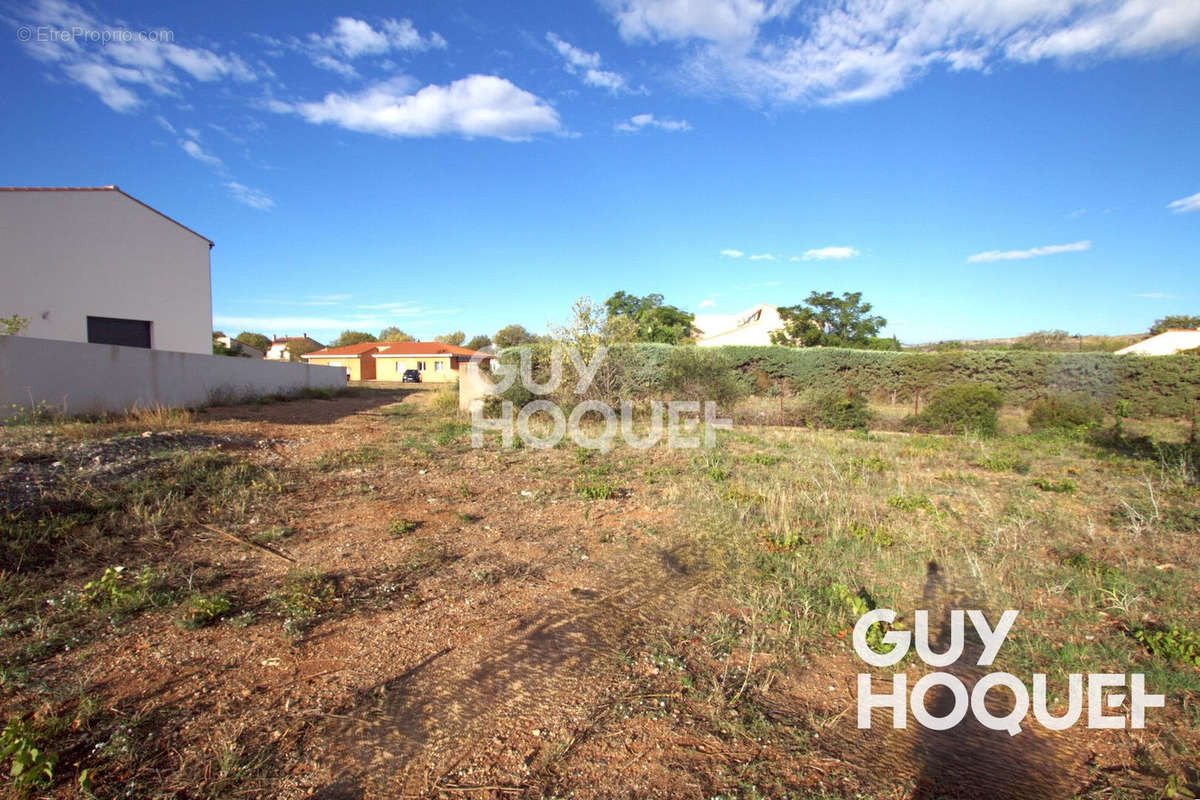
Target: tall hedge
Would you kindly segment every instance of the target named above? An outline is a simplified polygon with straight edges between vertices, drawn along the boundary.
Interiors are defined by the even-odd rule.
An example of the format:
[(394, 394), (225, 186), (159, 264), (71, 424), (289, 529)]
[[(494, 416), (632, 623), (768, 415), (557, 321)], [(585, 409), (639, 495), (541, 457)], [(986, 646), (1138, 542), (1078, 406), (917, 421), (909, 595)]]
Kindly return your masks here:
[(746, 373), (751, 381), (785, 380), (795, 390), (817, 385), (851, 388), (873, 396), (909, 400), (917, 392), (924, 396), (937, 387), (963, 382), (987, 383), (998, 388), (1009, 404), (1025, 404), (1049, 393), (1078, 392), (1090, 395), (1110, 410), (1118, 399), (1129, 401), (1132, 413), (1141, 416), (1175, 416), (1189, 414), (1200, 401), (1200, 358), (1188, 355), (1150, 357), (1091, 352), (1077, 353), (1017, 351), (953, 351), (937, 353), (890, 352), (816, 348), (730, 346), (719, 348), (732, 366)]
[[(792, 348), (780, 346), (725, 346), (711, 349), (736, 372), (747, 390), (761, 395), (784, 387), (791, 393), (813, 388), (852, 390), (879, 399), (907, 402), (917, 393), (924, 399), (937, 387), (966, 382), (989, 384), (1000, 390), (1006, 403), (1024, 405), (1048, 394), (1083, 392), (1111, 412), (1117, 400), (1126, 400), (1134, 416), (1189, 416), (1200, 402), (1200, 357), (1185, 355), (1151, 357), (1094, 352), (950, 351), (928, 353), (854, 350), (835, 348)], [(664, 391), (660, 381), (673, 346), (662, 344), (635, 344), (613, 347), (607, 358), (620, 360), (627, 394), (636, 395)], [(515, 360), (515, 351), (500, 354), (503, 361)]]

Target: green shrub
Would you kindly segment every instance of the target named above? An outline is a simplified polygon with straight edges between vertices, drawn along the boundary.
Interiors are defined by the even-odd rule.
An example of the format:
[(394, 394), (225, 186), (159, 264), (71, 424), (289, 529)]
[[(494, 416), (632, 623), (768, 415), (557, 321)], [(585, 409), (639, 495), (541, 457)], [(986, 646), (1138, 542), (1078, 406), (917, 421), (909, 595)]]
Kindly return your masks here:
[(1030, 405), (1028, 423), (1032, 430), (1042, 430), (1073, 431), (1097, 426), (1103, 421), (1104, 413), (1099, 403), (1091, 397), (1082, 393), (1059, 393), (1039, 398)]
[(228, 613), (232, 608), (232, 602), (226, 597), (222, 595), (195, 595), (189, 599), (184, 613), (180, 620), (180, 626), (188, 630), (195, 630), (213, 624)]
[(841, 430), (857, 429), (865, 431), (871, 418), (866, 397), (856, 391), (820, 390), (811, 390), (801, 395), (800, 404), (800, 412), (803, 423), (811, 427)]
[(1165, 629), (1139, 629), (1134, 631), (1134, 637), (1151, 653), (1167, 660), (1180, 661), (1200, 667), (1200, 635), (1192, 631), (1176, 627)]
[(1048, 478), (1035, 478), (1031, 483), (1042, 491), (1058, 493), (1073, 494), (1078, 490), (1078, 485), (1075, 481), (1068, 479), (1064, 479), (1056, 481)]
[[(742, 393), (766, 394), (785, 386), (796, 392), (816, 386), (896, 402), (910, 402), (916, 394), (923, 399), (935, 388), (984, 377), (1012, 404), (1027, 404), (1049, 393), (1082, 393), (1113, 409), (1122, 401), (1130, 417), (1189, 415), (1200, 390), (1200, 360), (1192, 356), (1135, 357), (1099, 352), (1049, 352), (998, 350), (932, 352), (855, 350), (831, 347), (729, 346), (696, 349), (694, 345), (673, 346), (659, 343), (613, 344), (596, 379), (610, 387), (602, 399), (642, 398), (669, 393), (681, 398), (724, 400), (725, 388), (715, 393), (704, 384), (716, 380)], [(533, 346), (534, 374), (539, 381), (547, 378), (550, 344)], [(503, 397), (519, 406), (535, 398), (516, 381)], [(501, 362), (514, 365), (520, 360), (517, 349), (501, 351)], [(564, 382), (572, 385), (573, 369), (564, 368)]]
[(904, 511), (934, 511), (934, 504), (926, 495), (920, 494), (914, 494), (910, 495), (898, 494), (888, 498), (887, 502), (889, 506)]
[(573, 480), (571, 484), (572, 490), (582, 498), (590, 500), (605, 500), (616, 496), (618, 492), (605, 477), (593, 474), (589, 475), (586, 474)]
[(1200, 390), (1200, 359), (1183, 355), (1149, 358), (1096, 352), (970, 351), (934, 352), (850, 350), (830, 347), (812, 348), (727, 346), (715, 348), (740, 373), (748, 387), (756, 379), (763, 387), (782, 379), (795, 389), (817, 386), (843, 390), (848, 388), (890, 401), (911, 400), (915, 392), (923, 397), (933, 388), (986, 377), (1011, 404), (1027, 404), (1048, 392), (1081, 393), (1093, 397), (1106, 407), (1114, 407), (1117, 400), (1125, 400), (1131, 417), (1188, 415)]
[(39, 733), (32, 725), (19, 718), (15, 717), (10, 719), (0, 733), (0, 763), (9, 762), (8, 775), (13, 787), (23, 795), (34, 787), (47, 784), (53, 780), (57, 754), (46, 752), (44, 748), (39, 746)]
[(659, 387), (676, 399), (704, 401), (714, 401), (722, 408), (730, 408), (745, 392), (729, 361), (714, 349), (691, 346), (673, 347), (660, 366)]
[(393, 538), (399, 538), (414, 531), (420, 526), (420, 522), (401, 517), (393, 520), (389, 523), (388, 530), (388, 535)]
[(969, 383), (957, 383), (937, 389), (932, 393), (926, 406), (917, 416), (908, 418), (908, 424), (919, 430), (947, 433), (957, 433), (972, 432), (984, 435), (994, 435), (997, 427), (997, 413), (1003, 402), (1002, 394), (994, 386)]

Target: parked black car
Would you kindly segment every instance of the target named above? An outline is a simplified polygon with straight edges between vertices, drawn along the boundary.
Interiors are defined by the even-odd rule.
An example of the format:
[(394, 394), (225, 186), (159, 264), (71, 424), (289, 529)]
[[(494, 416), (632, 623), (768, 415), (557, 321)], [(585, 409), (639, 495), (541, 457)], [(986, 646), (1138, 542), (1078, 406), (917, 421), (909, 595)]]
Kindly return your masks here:
[(419, 371), (415, 369), (408, 369), (403, 372), (402, 377), (402, 382), (421, 382), (421, 379)]

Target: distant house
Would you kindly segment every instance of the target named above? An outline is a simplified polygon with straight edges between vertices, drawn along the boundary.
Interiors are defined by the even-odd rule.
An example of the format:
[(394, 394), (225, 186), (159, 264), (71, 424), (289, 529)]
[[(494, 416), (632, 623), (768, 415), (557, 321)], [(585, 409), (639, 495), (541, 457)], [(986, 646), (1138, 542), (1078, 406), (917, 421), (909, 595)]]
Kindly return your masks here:
[(320, 343), (308, 337), (306, 333), (298, 337), (274, 337), (264, 357), (269, 360), (298, 361), (288, 346), (293, 343), (304, 346), (300, 349), (318, 350), (324, 346)]
[(483, 361), (494, 360), (494, 355), (458, 346), (435, 342), (384, 342), (372, 356), (376, 361), (376, 379), (381, 380), (400, 380), (406, 370), (417, 369), (422, 382), (444, 383), (458, 382), (461, 366), (477, 356)]
[(699, 331), (696, 342), (698, 346), (705, 347), (728, 345), (759, 345), (763, 346), (772, 344), (770, 334), (781, 329), (785, 326), (779, 315), (777, 306), (761, 303), (738, 314), (730, 315), (696, 315), (693, 324)]
[(34, 338), (115, 345), (211, 355), (212, 308), (210, 266), (210, 240), (114, 186), (74, 188), (0, 187), (0, 318), (16, 315), (29, 321), (22, 334)]
[(322, 349), (300, 356), (307, 363), (344, 368), (347, 372), (348, 379), (353, 381), (372, 380), (376, 379), (376, 363), (373, 355), (382, 344), (377, 342), (368, 342), (348, 346)]
[(485, 361), (495, 359), (491, 354), (457, 346), (436, 342), (373, 342), (319, 350), (301, 356), (306, 363), (344, 367), (350, 380), (401, 381), (406, 370), (417, 370), (422, 382), (437, 383), (458, 382), (461, 366), (476, 356)]
[(1128, 354), (1145, 355), (1170, 355), (1196, 348), (1200, 348), (1200, 330), (1171, 329), (1116, 351), (1118, 355)]
[(406, 370), (418, 370), (421, 382), (438, 383), (458, 382), (461, 366), (477, 356), (485, 362), (496, 358), (492, 354), (437, 342), (376, 342), (317, 351), (302, 356), (307, 363), (342, 366), (347, 369), (351, 380), (401, 381)]
[(265, 353), (258, 348), (226, 335), (212, 337), (215, 344), (219, 343), (238, 355), (252, 358), (261, 359), (265, 357)]

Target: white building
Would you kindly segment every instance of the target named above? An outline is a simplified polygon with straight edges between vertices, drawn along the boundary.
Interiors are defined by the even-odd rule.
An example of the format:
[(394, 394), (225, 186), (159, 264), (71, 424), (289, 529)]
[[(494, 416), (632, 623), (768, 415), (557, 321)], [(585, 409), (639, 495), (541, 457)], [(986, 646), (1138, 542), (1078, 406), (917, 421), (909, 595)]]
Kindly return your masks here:
[(699, 331), (696, 344), (700, 346), (745, 345), (771, 345), (770, 333), (782, 329), (784, 325), (775, 306), (761, 303), (751, 308), (735, 315), (696, 315), (693, 324)]
[(323, 348), (322, 344), (310, 338), (305, 332), (301, 337), (274, 337), (264, 356), (266, 360), (299, 361), (299, 357), (295, 355), (293, 349), (289, 349), (289, 345), (296, 344), (302, 352), (309, 352)]
[(1118, 355), (1128, 354), (1147, 355), (1172, 355), (1181, 351), (1200, 347), (1200, 330), (1172, 329), (1138, 342), (1134, 344), (1116, 351)]
[(211, 241), (113, 186), (86, 188), (0, 188), (0, 318), (16, 315), (29, 321), (21, 335), (35, 338), (123, 345), (161, 350), (211, 354), (212, 312), (210, 265)]

